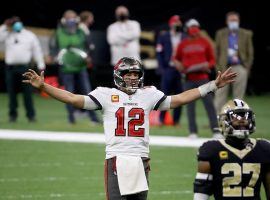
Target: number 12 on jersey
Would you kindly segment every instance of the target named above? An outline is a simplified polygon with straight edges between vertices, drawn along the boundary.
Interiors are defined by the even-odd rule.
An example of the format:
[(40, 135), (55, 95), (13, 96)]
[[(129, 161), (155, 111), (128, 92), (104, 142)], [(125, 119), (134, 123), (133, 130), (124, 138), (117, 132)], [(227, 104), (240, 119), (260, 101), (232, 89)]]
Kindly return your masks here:
[(117, 119), (117, 126), (115, 130), (115, 136), (126, 136), (126, 130), (128, 130), (128, 136), (133, 137), (144, 137), (145, 132), (145, 128), (138, 127), (138, 126), (142, 126), (144, 123), (144, 115), (145, 117), (144, 110), (141, 108), (133, 108), (128, 111), (128, 118), (132, 118), (128, 121), (127, 126), (126, 128), (125, 125), (125, 107), (121, 107), (116, 111), (115, 116)]

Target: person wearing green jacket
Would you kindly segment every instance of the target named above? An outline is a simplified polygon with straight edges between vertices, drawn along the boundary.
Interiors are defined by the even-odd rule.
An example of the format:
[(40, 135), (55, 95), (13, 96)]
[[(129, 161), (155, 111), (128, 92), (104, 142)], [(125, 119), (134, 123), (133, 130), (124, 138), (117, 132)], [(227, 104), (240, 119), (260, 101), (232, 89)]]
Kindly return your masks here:
[[(92, 91), (87, 70), (87, 66), (92, 62), (88, 54), (87, 38), (84, 32), (78, 26), (80, 20), (76, 12), (72, 10), (66, 10), (61, 19), (60, 23), (56, 30), (55, 34), (50, 43), (50, 47), (51, 53), (56, 59), (60, 67), (60, 75), (62, 79), (65, 89), (71, 92), (76, 92), (74, 91), (78, 89), (81, 94), (86, 94)], [(74, 111), (75, 111), (74, 107), (70, 105), (66, 105), (68, 113), (68, 119), (69, 123), (73, 124), (77, 121), (75, 121)], [(90, 118), (93, 122), (98, 123), (99, 121), (94, 111), (89, 111), (88, 114)]]

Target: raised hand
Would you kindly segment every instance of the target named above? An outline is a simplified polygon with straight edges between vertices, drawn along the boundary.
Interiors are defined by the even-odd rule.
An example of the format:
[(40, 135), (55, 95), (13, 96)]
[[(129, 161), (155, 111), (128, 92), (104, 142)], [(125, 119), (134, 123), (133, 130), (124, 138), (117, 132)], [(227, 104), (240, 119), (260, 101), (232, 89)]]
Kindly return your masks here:
[(34, 87), (39, 88), (37, 89), (41, 89), (44, 85), (44, 71), (42, 71), (40, 77), (34, 70), (30, 69), (29, 68), (28, 72), (26, 72), (22, 75), (27, 79), (22, 81), (22, 82), (30, 84)]
[(223, 87), (228, 84), (234, 82), (237, 75), (237, 73), (233, 72), (232, 73), (232, 69), (230, 66), (227, 70), (222, 73), (223, 72), (218, 71), (218, 75), (215, 81), (216, 86), (219, 88)]

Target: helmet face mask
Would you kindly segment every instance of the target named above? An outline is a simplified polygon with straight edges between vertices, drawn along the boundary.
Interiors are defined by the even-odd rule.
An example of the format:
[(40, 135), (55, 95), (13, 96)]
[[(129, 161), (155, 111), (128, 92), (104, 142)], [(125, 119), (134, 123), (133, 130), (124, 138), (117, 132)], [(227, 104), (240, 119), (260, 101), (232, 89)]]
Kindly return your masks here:
[(223, 133), (225, 137), (235, 137), (241, 139), (247, 138), (247, 137), (255, 131), (255, 116), (253, 112), (249, 106), (243, 101), (238, 99), (234, 99), (236, 100), (230, 101), (224, 105), (219, 116), (218, 117), (219, 124)]
[[(131, 93), (135, 93), (137, 89), (142, 88), (143, 86), (144, 74), (142, 66), (140, 62), (133, 58), (125, 57), (121, 59), (120, 59), (118, 63), (115, 65), (114, 70), (114, 82), (117, 87), (121, 90), (127, 91), (127, 92)], [(138, 78), (135, 77), (137, 76)]]

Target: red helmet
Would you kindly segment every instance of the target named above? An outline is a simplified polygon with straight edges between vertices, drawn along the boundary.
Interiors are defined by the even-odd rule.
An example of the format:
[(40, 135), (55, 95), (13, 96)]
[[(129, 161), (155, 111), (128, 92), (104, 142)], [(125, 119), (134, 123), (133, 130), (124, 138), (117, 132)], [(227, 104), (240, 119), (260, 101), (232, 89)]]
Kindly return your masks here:
[[(113, 72), (114, 81), (115, 85), (120, 89), (124, 89), (131, 92), (135, 92), (138, 89), (143, 87), (144, 75), (144, 71), (142, 65), (139, 60), (136, 59), (131, 57), (122, 57), (114, 67), (114, 74)], [(139, 77), (138, 79), (134, 80), (128, 80), (123, 78), (125, 74), (129, 73), (130, 72), (134, 72), (138, 73)]]

